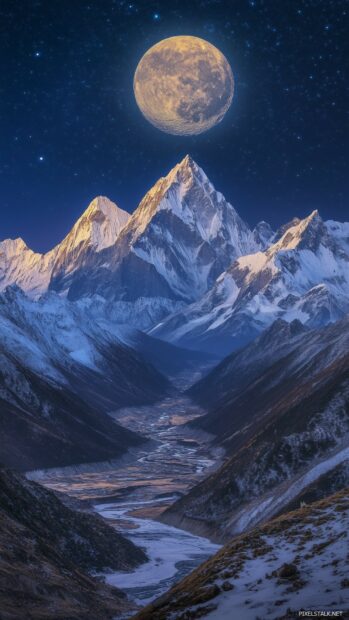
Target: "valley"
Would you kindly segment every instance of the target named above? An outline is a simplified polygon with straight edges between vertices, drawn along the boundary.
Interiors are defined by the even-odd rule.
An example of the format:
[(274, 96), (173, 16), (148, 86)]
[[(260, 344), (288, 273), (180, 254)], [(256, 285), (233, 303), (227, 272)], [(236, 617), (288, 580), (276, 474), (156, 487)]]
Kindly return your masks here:
[[(208, 434), (198, 431), (194, 433), (182, 424), (203, 414), (203, 409), (179, 393), (152, 406), (132, 407), (119, 410), (112, 415), (119, 424), (147, 436), (149, 441), (115, 462), (70, 468), (33, 472), (29, 476), (52, 490), (64, 493), (90, 506), (111, 523), (137, 546), (145, 550), (149, 561), (131, 572), (108, 573), (105, 578), (108, 584), (122, 588), (138, 605), (146, 604), (161, 594), (218, 550), (219, 546), (206, 539), (162, 523), (157, 520), (161, 513), (192, 486), (220, 464), (224, 452), (220, 449), (211, 447), (211, 438)], [(183, 379), (178, 381), (183, 386)]]

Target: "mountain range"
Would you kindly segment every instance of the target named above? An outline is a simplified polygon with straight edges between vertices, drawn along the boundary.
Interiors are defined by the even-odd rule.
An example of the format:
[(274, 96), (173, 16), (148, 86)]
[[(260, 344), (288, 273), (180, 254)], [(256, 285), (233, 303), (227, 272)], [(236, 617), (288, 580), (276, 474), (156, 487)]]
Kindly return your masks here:
[(200, 353), (223, 356), (251, 341), (276, 321), (291, 323), (296, 320), (311, 329), (337, 321), (349, 311), (349, 223), (323, 222), (316, 211), (303, 220), (295, 219), (276, 232), (263, 220), (252, 231), (189, 155), (149, 190), (131, 216), (105, 197), (95, 198), (62, 242), (45, 254), (38, 254), (29, 249), (21, 238), (0, 242), (0, 351), (3, 369), (0, 375), (0, 393), (5, 441), (1, 456), (6, 464), (28, 468), (112, 458), (143, 439), (117, 426), (106, 414), (119, 407), (154, 402), (170, 392), (172, 376), (200, 360)]
[(249, 341), (280, 317), (289, 322), (296, 318), (306, 325), (318, 326), (335, 321), (349, 311), (349, 271), (348, 226), (332, 222), (324, 223), (316, 210), (315, 211), (303, 220), (294, 220), (273, 236), (267, 249), (242, 256), (220, 275), (207, 293), (199, 300), (173, 314), (150, 332), (154, 335), (187, 346), (209, 350), (213, 349), (225, 354)]
[(281, 317), (288, 321), (298, 318), (302, 323), (315, 326), (335, 321), (349, 311), (349, 223), (323, 222), (316, 210), (303, 220), (296, 218), (275, 233), (264, 220), (251, 230), (221, 193), (216, 191), (203, 170), (187, 156), (149, 190), (131, 216), (105, 197), (95, 198), (62, 242), (45, 254), (38, 254), (29, 249), (22, 239), (6, 240), (0, 243), (0, 289), (16, 284), (31, 298), (36, 299), (46, 292), (55, 292), (71, 301), (102, 299), (112, 305), (113, 318), (120, 324), (126, 324), (178, 345), (224, 355), (253, 338), (275, 320)]

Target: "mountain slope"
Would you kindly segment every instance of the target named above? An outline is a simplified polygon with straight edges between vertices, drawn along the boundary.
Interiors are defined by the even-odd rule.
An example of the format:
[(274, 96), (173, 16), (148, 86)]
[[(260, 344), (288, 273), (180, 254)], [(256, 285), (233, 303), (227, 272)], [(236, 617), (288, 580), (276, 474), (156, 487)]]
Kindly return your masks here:
[(341, 610), (345, 613), (349, 606), (347, 541), (349, 521), (348, 488), (325, 500), (301, 508), (269, 522), (263, 526), (235, 538), (227, 544), (215, 555), (176, 585), (166, 594), (134, 616), (135, 620), (166, 620), (170, 618), (178, 620), (205, 618), (209, 620), (229, 620), (234, 617), (246, 620), (267, 619), (292, 620), (301, 609), (330, 611)]
[(303, 220), (294, 220), (280, 230), (267, 250), (238, 258), (227, 271), (221, 274), (211, 289), (202, 299), (172, 315), (151, 331), (152, 335), (163, 338), (180, 345), (227, 353), (252, 339), (275, 320), (281, 317), (288, 321), (297, 318), (307, 325), (316, 326), (337, 320), (349, 310), (349, 254), (344, 243), (346, 224), (324, 224), (316, 211)]
[(62, 291), (69, 289), (70, 284), (74, 281), (75, 273), (83, 268), (86, 262), (96, 260), (99, 252), (115, 244), (120, 233), (129, 220), (130, 215), (105, 197), (99, 196), (94, 199), (83, 214), (57, 248), (50, 280), (50, 289)]
[(1, 366), (0, 379), (0, 418), (1, 432), (0, 461), (8, 466), (23, 470), (69, 465), (83, 462), (109, 460), (122, 455), (129, 447), (139, 445), (142, 441), (141, 437), (114, 423), (108, 415), (93, 407), (77, 396), (68, 386), (64, 387), (31, 371), (8, 354), (1, 350), (0, 355)]
[(33, 371), (67, 387), (89, 403), (105, 411), (134, 404), (148, 404), (163, 396), (169, 388), (168, 381), (135, 351), (124, 343), (123, 333), (111, 316), (107, 314), (103, 305), (94, 306), (92, 299), (90, 304), (74, 304), (53, 293), (44, 296), (36, 302), (29, 299), (18, 289), (10, 288), (0, 295), (0, 331), (3, 346), (21, 363)]
[(52, 279), (56, 282), (63, 278), (68, 283), (72, 273), (83, 265), (88, 256), (91, 257), (110, 245), (114, 244), (119, 234), (129, 219), (129, 214), (118, 207), (106, 197), (99, 196), (93, 200), (62, 242), (45, 254), (36, 253), (29, 249), (22, 239), (10, 239), (0, 242), (0, 290), (4, 290), (7, 286), (15, 284), (24, 290), (29, 296), (36, 298), (47, 291)]
[(52, 293), (36, 302), (29, 299), (18, 289), (8, 288), (0, 297), (0, 421), (3, 440), (0, 449), (0, 460), (11, 466), (28, 469), (115, 458), (126, 451), (130, 446), (138, 445), (142, 438), (118, 425), (105, 413), (122, 406), (151, 403), (167, 394), (169, 389), (169, 382), (136, 352), (124, 344), (115, 325), (99, 318), (99, 322), (82, 309)]
[[(251, 345), (231, 356), (212, 373), (218, 389), (213, 387), (212, 377), (201, 383), (203, 390), (202, 400), (209, 390), (215, 390), (216, 398), (210, 402), (211, 411), (190, 425), (216, 434), (216, 442), (226, 448), (228, 457), (223, 466), (170, 507), (162, 516), (166, 522), (209, 534), (220, 540), (260, 522), (282, 511), (291, 501), (322, 476), (340, 466), (345, 477), (345, 464), (349, 456), (349, 317), (320, 330), (311, 330), (300, 333), (298, 329), (289, 330), (289, 340), (283, 354), (277, 344), (287, 333), (285, 325), (280, 322), (257, 340), (255, 347)], [(236, 375), (240, 355), (242, 362), (241, 370), (246, 378), (239, 389)], [(275, 346), (275, 359), (268, 350), (268, 339), (272, 350)], [(229, 377), (232, 377), (232, 390), (229, 392)], [(280, 331), (279, 340), (273, 330)], [(217, 391), (223, 385), (222, 394)], [(250, 368), (247, 362), (250, 355)]]
[[(278, 318), (274, 323), (252, 342), (241, 349), (224, 358), (212, 371), (188, 390), (189, 396), (208, 409), (215, 410), (233, 400), (234, 396), (239, 396), (244, 390), (248, 390), (256, 379), (269, 367), (287, 355), (287, 353), (303, 342), (309, 331), (299, 320), (295, 320), (290, 323)], [(198, 422), (202, 423), (203, 418)]]
[(17, 620), (24, 617), (35, 620), (40, 618), (48, 620), (67, 619), (84, 619), (91, 616), (102, 619), (108, 619), (129, 608), (129, 604), (122, 592), (96, 581), (83, 571), (112, 569), (116, 570), (131, 569), (146, 560), (144, 553), (110, 527), (99, 516), (70, 510), (54, 494), (35, 483), (30, 482), (8, 470), (0, 469), (0, 599), (1, 617), (7, 620)]
[(55, 249), (45, 254), (36, 253), (27, 247), (25, 242), (19, 238), (14, 240), (8, 239), (0, 242), (0, 291), (11, 285), (16, 284), (34, 298), (39, 296), (48, 289), (50, 281), (56, 253)]

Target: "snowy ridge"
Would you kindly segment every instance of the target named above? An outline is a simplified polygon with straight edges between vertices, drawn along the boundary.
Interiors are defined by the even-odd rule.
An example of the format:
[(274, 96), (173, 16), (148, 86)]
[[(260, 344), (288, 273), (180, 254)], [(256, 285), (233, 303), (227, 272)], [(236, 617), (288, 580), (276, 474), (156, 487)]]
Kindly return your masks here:
[(221, 540), (263, 521), (283, 510), (300, 495), (310, 495), (309, 485), (316, 484), (316, 499), (349, 483), (348, 457), (349, 431), (348, 407), (349, 399), (349, 316), (336, 323), (316, 330), (308, 330), (297, 321), (290, 324), (280, 319), (252, 343), (230, 355), (188, 392), (201, 403), (208, 405), (209, 411), (206, 415), (191, 422), (191, 426), (216, 435), (216, 443), (226, 449), (228, 457), (223, 466), (168, 509), (162, 517), (166, 522), (196, 531), (196, 523), (200, 522), (201, 531)]
[(55, 263), (52, 275), (64, 269), (67, 274), (77, 269), (80, 261), (86, 251), (90, 251), (99, 252), (115, 243), (121, 231), (128, 222), (130, 215), (118, 207), (106, 197), (100, 196), (94, 199), (83, 214), (77, 221), (70, 232), (58, 246)]
[(298, 319), (307, 325), (314, 326), (335, 321), (349, 311), (349, 254), (346, 250), (346, 224), (334, 223), (324, 224), (316, 210), (303, 220), (294, 220), (266, 250), (242, 256), (235, 261), (229, 269), (218, 277), (212, 288), (198, 301), (172, 316), (153, 330), (152, 334), (186, 346), (207, 349), (214, 347), (227, 352), (251, 339), (275, 320), (281, 317), (288, 321)]
[(32, 297), (37, 298), (49, 289), (52, 275), (64, 266), (67, 272), (72, 272), (77, 269), (78, 263), (88, 251), (98, 252), (115, 243), (116, 239), (130, 217), (128, 213), (120, 209), (107, 198), (101, 196), (94, 199), (63, 241), (50, 251), (44, 254), (36, 253), (29, 248), (22, 239), (8, 239), (0, 242), (0, 290), (4, 290), (9, 285), (16, 284)]
[(222, 194), (216, 191), (201, 168), (189, 156), (187, 156), (172, 169), (167, 176), (160, 179), (145, 196), (125, 227), (122, 236), (128, 239), (132, 252), (142, 260), (153, 265), (158, 273), (164, 278), (173, 294), (180, 299), (189, 300), (196, 299), (206, 292), (216, 276), (238, 256), (261, 247), (255, 239), (253, 234), (234, 209), (224, 198)]
[(164, 618), (189, 617), (193, 619), (204, 618), (208, 620), (230, 620), (232, 616), (246, 620), (292, 618), (300, 610), (338, 610), (347, 611), (349, 603), (347, 542), (349, 521), (348, 488), (324, 500), (289, 513), (241, 536), (234, 538), (214, 556), (175, 586), (166, 594), (135, 616), (135, 620), (160, 620)]
[[(104, 197), (95, 198), (63, 241), (49, 255), (37, 255), (23, 262), (20, 252), (11, 255), (11, 265), (8, 260), (3, 267), (2, 289), (9, 284), (17, 284), (30, 295), (34, 289), (37, 296), (50, 289), (76, 300), (95, 294), (117, 302), (135, 302), (148, 297), (149, 316), (152, 315), (154, 324), (176, 309), (175, 303), (193, 301), (200, 298), (214, 282), (215, 278), (238, 257), (265, 247), (267, 237), (271, 234), (267, 224), (261, 223), (258, 230), (252, 232), (222, 195), (216, 191), (204, 172), (190, 157), (187, 156), (151, 188), (131, 216)], [(141, 312), (132, 312), (141, 321), (139, 326), (144, 325)], [(28, 286), (27, 278), (36, 280), (34, 285)], [(158, 311), (151, 309), (151, 299)], [(35, 270), (43, 274), (41, 280)]]
[(35, 299), (50, 289), (72, 301), (99, 297), (115, 304), (114, 314), (120, 321), (150, 332), (156, 336), (183, 346), (226, 353), (250, 340), (279, 317), (291, 322), (295, 317), (307, 325), (316, 326), (336, 320), (349, 310), (349, 224), (330, 221), (324, 224), (316, 210), (301, 221), (296, 218), (274, 233), (268, 223), (262, 221), (251, 231), (234, 208), (214, 187), (203, 170), (188, 155), (164, 177), (160, 178), (147, 193), (131, 216), (105, 197), (100, 196), (94, 199), (66, 237), (57, 247), (44, 255), (33, 253), (20, 239), (0, 242), (0, 291), (14, 283)]
[(23, 240), (19, 238), (14, 240), (8, 239), (0, 242), (0, 290), (4, 289), (8, 286), (15, 284), (19, 286), (34, 298), (39, 296), (48, 289), (54, 262), (56, 255), (56, 248), (46, 254), (36, 253), (29, 249)]

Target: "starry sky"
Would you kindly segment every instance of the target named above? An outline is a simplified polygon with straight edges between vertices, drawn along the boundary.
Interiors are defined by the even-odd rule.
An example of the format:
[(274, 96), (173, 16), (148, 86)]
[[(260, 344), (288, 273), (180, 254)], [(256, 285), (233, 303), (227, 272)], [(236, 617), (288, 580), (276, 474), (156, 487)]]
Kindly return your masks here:
[[(303, 217), (316, 207), (325, 219), (348, 220), (347, 195), (348, 191), (345, 72), (348, 3), (343, 0), (182, 0), (161, 1), (86, 0), (2, 0), (0, 7), (0, 36), (2, 48), (0, 62), (0, 179), (1, 239), (21, 236), (35, 251), (45, 251), (61, 240), (95, 195), (107, 195), (121, 207), (132, 212), (148, 189), (187, 153), (191, 154), (213, 182), (251, 226), (263, 218), (276, 227), (296, 216)], [(227, 57), (234, 73), (236, 88), (232, 106), (221, 124), (201, 135), (192, 137), (173, 136), (160, 132), (148, 123), (137, 108), (133, 93), (133, 74), (140, 58), (149, 47), (163, 38), (182, 34), (199, 36), (216, 45)]]

